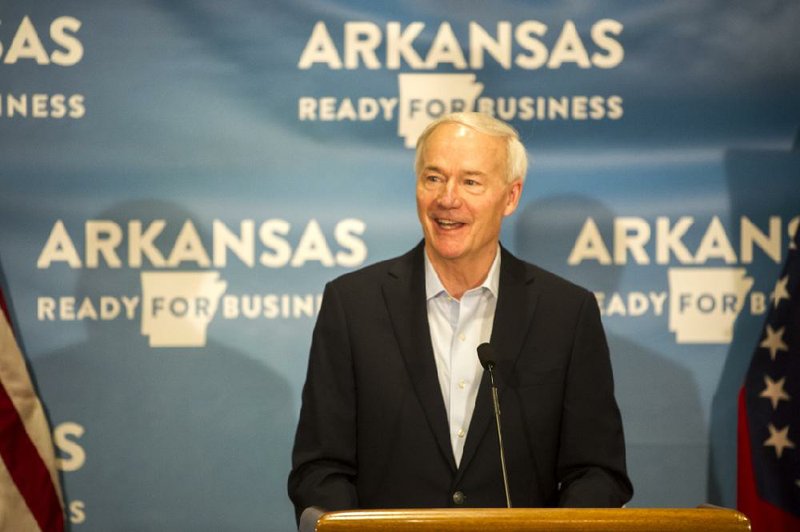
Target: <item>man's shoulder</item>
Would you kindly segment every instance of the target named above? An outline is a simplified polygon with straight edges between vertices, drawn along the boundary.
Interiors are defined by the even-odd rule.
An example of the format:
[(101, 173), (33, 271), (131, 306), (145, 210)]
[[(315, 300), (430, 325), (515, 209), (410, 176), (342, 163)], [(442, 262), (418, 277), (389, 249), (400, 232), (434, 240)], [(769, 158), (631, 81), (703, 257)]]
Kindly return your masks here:
[[(589, 290), (559, 275), (530, 262), (518, 258), (503, 247), (501, 263), (501, 284), (516, 284), (520, 282), (529, 286), (541, 294), (562, 298), (582, 300), (591, 294)], [(424, 265), (422, 255), (423, 246), (419, 245), (400, 256), (380, 261), (351, 272), (339, 276), (328, 283), (335, 289), (350, 292), (379, 287), (390, 279), (407, 278), (417, 273), (424, 276)]]
[(341, 275), (330, 282), (331, 285), (337, 288), (351, 288), (357, 286), (364, 286), (383, 283), (387, 278), (408, 275), (409, 275), (421, 258), (419, 245), (402, 255), (388, 259), (383, 260), (350, 272)]
[(507, 270), (513, 275), (521, 278), (536, 291), (556, 295), (560, 297), (571, 297), (582, 299), (591, 294), (589, 290), (559, 275), (530, 262), (518, 258), (504, 249), (503, 260), (504, 270), (507, 263)]

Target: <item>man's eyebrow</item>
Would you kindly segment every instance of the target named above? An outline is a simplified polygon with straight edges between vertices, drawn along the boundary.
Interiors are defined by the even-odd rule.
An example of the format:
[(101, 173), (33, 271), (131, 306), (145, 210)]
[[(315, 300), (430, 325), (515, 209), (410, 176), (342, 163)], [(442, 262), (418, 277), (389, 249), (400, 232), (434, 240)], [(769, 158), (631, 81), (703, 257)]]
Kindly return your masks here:
[[(422, 168), (422, 172), (429, 172), (444, 173), (441, 168), (435, 165), (427, 165)], [(483, 176), (487, 175), (486, 172), (479, 170), (465, 170), (463, 173), (468, 176)]]
[(423, 172), (427, 171), (431, 171), (435, 172), (442, 173), (441, 169), (437, 166), (433, 165), (427, 165), (422, 168)]

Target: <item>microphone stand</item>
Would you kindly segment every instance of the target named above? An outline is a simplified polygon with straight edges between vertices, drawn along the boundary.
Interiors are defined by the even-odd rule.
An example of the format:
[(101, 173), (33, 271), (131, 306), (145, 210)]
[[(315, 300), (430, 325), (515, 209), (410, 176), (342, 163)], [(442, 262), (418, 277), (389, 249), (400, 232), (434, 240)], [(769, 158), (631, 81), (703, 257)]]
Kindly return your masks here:
[(478, 348), (478, 353), (482, 365), (489, 373), (493, 404), (494, 414), (496, 424), (500, 454), (500, 458), (506, 502), (508, 508), (512, 508), (508, 483), (508, 479), (501, 425), (500, 414), (500, 409), (497, 386), (495, 382), (493, 370), (495, 366), (492, 347), (487, 343), (483, 343)]

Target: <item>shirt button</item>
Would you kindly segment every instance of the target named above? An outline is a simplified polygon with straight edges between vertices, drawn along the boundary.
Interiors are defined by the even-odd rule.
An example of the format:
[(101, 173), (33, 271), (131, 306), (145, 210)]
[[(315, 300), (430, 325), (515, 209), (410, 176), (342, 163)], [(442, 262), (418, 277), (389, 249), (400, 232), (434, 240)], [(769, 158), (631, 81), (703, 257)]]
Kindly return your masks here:
[(464, 340), (465, 342), (465, 336), (462, 332), (460, 335), (459, 333), (459, 340), (463, 342)]
[(455, 491), (457, 492), (453, 493), (452, 499), (453, 501), (456, 505), (460, 505), (464, 504), (466, 500), (466, 496), (460, 491)]
[(463, 428), (462, 428), (457, 432), (457, 435), (459, 438), (463, 438), (465, 436), (465, 432)]
[(458, 382), (458, 386), (460, 389), (464, 389), (466, 384), (466, 381), (462, 379)]

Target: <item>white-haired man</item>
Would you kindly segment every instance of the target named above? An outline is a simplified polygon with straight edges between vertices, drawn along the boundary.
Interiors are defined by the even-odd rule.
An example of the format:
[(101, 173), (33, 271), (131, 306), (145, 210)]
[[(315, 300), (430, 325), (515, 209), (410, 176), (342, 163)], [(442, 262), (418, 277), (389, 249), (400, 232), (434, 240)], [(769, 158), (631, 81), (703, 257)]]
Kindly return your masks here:
[(309, 505), (330, 510), (364, 508), (503, 507), (506, 503), (489, 387), (475, 350), (479, 344), (489, 341), (495, 351), (510, 495), (513, 507), (619, 507), (631, 498), (632, 488), (626, 472), (622, 426), (614, 394), (608, 349), (593, 294), (513, 256), (499, 245), (501, 222), (518, 208), (527, 168), (526, 152), (513, 128), (496, 119), (479, 113), (454, 113), (432, 123), (418, 139), (415, 168), (417, 209), (425, 240), (405, 255), (343, 276), (327, 285), (313, 337), (288, 489), (298, 515)]

